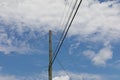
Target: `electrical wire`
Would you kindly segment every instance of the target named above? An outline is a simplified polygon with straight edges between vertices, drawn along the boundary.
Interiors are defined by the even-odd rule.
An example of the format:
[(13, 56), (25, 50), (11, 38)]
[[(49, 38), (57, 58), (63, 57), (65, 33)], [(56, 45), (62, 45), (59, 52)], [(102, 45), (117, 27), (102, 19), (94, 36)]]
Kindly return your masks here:
[(61, 68), (63, 69), (66, 74), (70, 79), (71, 80), (72, 80), (69, 74), (66, 70), (64, 66), (62, 64), (58, 58), (56, 59)]
[[(71, 18), (76, 5), (78, 0), (76, 0), (71, 11), (66, 24), (62, 34), (59, 41), (57, 46), (56, 47), (55, 51), (53, 53), (53, 57), (50, 61), (49, 64), (50, 66), (52, 63), (52, 59), (54, 59), (54, 58), (56, 54), (57, 50), (59, 47), (61, 43), (61, 42), (66, 30), (69, 23), (70, 19)], [(71, 5), (72, 7), (73, 0), (72, 0), (70, 5), (69, 8), (70, 10)], [(66, 12), (69, 14), (69, 10)], [(65, 17), (66, 17), (66, 16), (65, 15)], [(63, 24), (62, 23), (62, 25), (63, 25)]]
[(60, 48), (61, 48), (64, 41), (70, 28), (75, 17), (82, 2), (82, 0), (80, 0), (79, 4), (78, 4), (74, 14), (71, 20), (69, 25), (68, 26), (68, 27), (62, 39), (61, 41), (60, 39), (60, 43), (55, 55), (53, 58), (52, 63), (51, 61), (50, 66), (53, 64), (60, 50)]
[[(77, 0), (76, 1), (70, 14), (68, 18), (68, 20), (66, 24), (62, 34), (60, 38), (60, 40), (55, 50), (54, 55), (52, 60), (50, 60), (49, 66), (53, 66), (52, 65), (54, 62), (60, 50), (60, 48), (61, 48), (64, 41), (70, 28), (70, 26), (71, 26), (73, 21), (75, 17), (82, 2), (82, 0), (80, 0), (79, 4), (78, 5), (77, 4), (77, 2), (79, 1)], [(64, 67), (61, 62), (57, 59), (58, 63), (65, 72), (67, 76), (68, 75), (70, 77), (68, 73), (66, 71)], [(77, 6), (77, 7), (75, 11), (75, 13), (74, 10), (76, 6), (76, 4)], [(70, 80), (72, 80), (71, 77)], [(72, 14), (74, 13), (74, 15)], [(73, 15), (73, 17), (71, 16)], [(72, 20), (71, 18), (72, 17)]]
[[(63, 19), (65, 14), (66, 4), (65, 7), (63, 11), (64, 11), (64, 12), (59, 24), (61, 25), (59, 26), (63, 25), (62, 22), (62, 20), (65, 20)], [(55, 53), (54, 51), (53, 55), (54, 57)], [(58, 48), (56, 46), (56, 49), (55, 50)], [(58, 38), (58, 35), (57, 36)], [(52, 60), (51, 59), (51, 61), (52, 61)]]
[(76, 5), (78, 0), (76, 0), (76, 1), (69, 16), (69, 17), (64, 29), (59, 41), (54, 53), (52, 54), (55, 55), (55, 56), (54, 55), (53, 57), (53, 61), (51, 59), (50, 64), (51, 66), (52, 62), (55, 62), (54, 61), (54, 57), (56, 56), (57, 51), (61, 43), (61, 42), (66, 30), (69, 23), (70, 19), (71, 18)]
[[(64, 12), (63, 21), (61, 21), (61, 26), (60, 24), (61, 27), (64, 26), (64, 25), (66, 21), (65, 20), (70, 13), (70, 12), (72, 5), (72, 4), (74, 0), (72, 0), (70, 4), (66, 13), (66, 15)], [(66, 9), (67, 7), (67, 2), (66, 4)], [(63, 23), (62, 24), (62, 22), (63, 22)]]
[[(67, 12), (66, 15), (65, 14), (64, 12), (63, 16), (63, 21), (62, 20), (61, 18), (61, 22), (60, 27), (61, 26), (65, 25), (63, 24), (65, 23), (61, 23), (66, 21), (65, 20), (65, 19), (67, 16), (67, 14), (69, 14), (71, 6), (72, 6), (73, 0), (72, 0), (70, 4)], [(53, 57), (54, 57), (56, 51), (59, 46), (60, 42), (62, 38), (62, 36), (61, 36), (57, 46), (56, 47), (55, 52), (54, 50)], [(64, 33), (67, 27), (65, 27), (63, 31), (62, 35), (64, 35)], [(70, 15), (67, 21), (68, 22), (70, 18), (72, 15), (71, 14), (73, 13), (70, 13)], [(66, 8), (67, 5), (65, 5), (65, 8)], [(78, 0), (76, 0), (76, 1), (77, 1)], [(71, 10), (71, 12), (72, 12), (72, 11)], [(67, 23), (67, 24), (68, 24), (69, 23)], [(65, 10), (65, 9), (64, 9), (64, 10)], [(65, 17), (64, 16), (65, 15)]]

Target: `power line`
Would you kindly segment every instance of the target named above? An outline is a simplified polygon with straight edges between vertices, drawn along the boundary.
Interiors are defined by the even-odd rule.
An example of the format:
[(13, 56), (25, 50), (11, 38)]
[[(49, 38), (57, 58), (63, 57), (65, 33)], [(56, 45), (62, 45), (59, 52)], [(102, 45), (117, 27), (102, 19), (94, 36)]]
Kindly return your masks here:
[(58, 58), (57, 57), (57, 61), (61, 68), (63, 69), (67, 76), (69, 76), (70, 80), (72, 80), (69, 74), (66, 70), (64, 66), (62, 64)]
[[(63, 37), (67, 28), (68, 22), (69, 24), (70, 18), (71, 18), (76, 5), (78, 0), (76, 0), (76, 1), (73, 8), (72, 9), (71, 13), (70, 14), (67, 22), (64, 29), (59, 41), (54, 53), (52, 54), (54, 54), (53, 58), (54, 60), (54, 58), (56, 54), (55, 54), (57, 51), (61, 43)], [(50, 61), (51, 63), (49, 64), (52, 64), (52, 60)], [(72, 4), (72, 3), (71, 2), (71, 4)]]
[[(63, 31), (62, 36), (61, 36), (57, 46), (56, 47), (55, 52), (54, 50), (53, 57), (54, 57), (56, 51), (59, 46), (61, 40), (64, 34), (67, 27), (68, 26), (66, 26)], [(64, 22), (66, 17), (67, 17), (67, 13), (68, 15), (70, 11), (70, 7), (72, 6), (73, 0), (72, 0), (70, 4), (67, 12), (66, 15), (65, 14), (64, 12), (63, 17), (63, 21)], [(70, 19), (70, 18), (72, 15), (73, 10), (72, 10), (67, 21), (68, 23)], [(63, 23), (62, 23), (62, 19), (61, 18), (61, 23), (60, 26), (63, 26), (65, 24)], [(66, 8), (67, 5), (65, 5), (65, 8)], [(64, 14), (65, 15), (65, 19), (64, 16)], [(66, 25), (68, 24), (67, 22)], [(75, 3), (74, 5), (76, 5)], [(78, 0), (76, 0), (76, 1), (77, 1)], [(64, 10), (65, 10), (65, 9), (64, 9)]]
[[(63, 43), (66, 37), (71, 25), (72, 25), (72, 23), (75, 17), (80, 6), (82, 2), (82, 0), (80, 0), (80, 1), (73, 16), (70, 22), (70, 24), (69, 24), (67, 29), (62, 39), (61, 41), (60, 39), (60, 44), (58, 44), (59, 46), (54, 57), (53, 58), (52, 62), (50, 64), (52, 65), (54, 62), (58, 54)], [(69, 23), (68, 21), (67, 23)]]
[[(61, 27), (64, 26), (65, 22), (65, 20), (69, 14), (72, 6), (72, 4), (74, 0), (72, 0), (69, 6), (66, 14), (64, 14), (63, 19), (62, 23), (63, 22), (62, 24), (61, 22)], [(67, 2), (66, 5), (67, 7)]]
[[(62, 34), (59, 41), (57, 46), (56, 47), (56, 48), (53, 54), (53, 60), (55, 56), (58, 48), (59, 48), (60, 45), (63, 37), (67, 28), (68, 25), (70, 21), (70, 17), (71, 18), (76, 5), (78, 1), (79, 0), (76, 0), (74, 5), (71, 11), (66, 24)], [(72, 7), (73, 0), (72, 0), (70, 5), (69, 8), (70, 10), (71, 5)], [(52, 59), (50, 62), (50, 66), (52, 63)], [(68, 13), (69, 13), (69, 9), (67, 12)], [(66, 16), (65, 15), (65, 17), (66, 17)], [(62, 25), (63, 25), (63, 24), (62, 23)]]
[(75, 17), (80, 6), (82, 2), (82, 0), (80, 0), (80, 1), (74, 14), (71, 20), (69, 25), (68, 26), (67, 31), (66, 31), (64, 36), (63, 37), (62, 41), (60, 41), (60, 45), (57, 50), (56, 55), (55, 55), (51, 64), (53, 64), (53, 63), (56, 58), (61, 47), (65, 39), (69, 29)]

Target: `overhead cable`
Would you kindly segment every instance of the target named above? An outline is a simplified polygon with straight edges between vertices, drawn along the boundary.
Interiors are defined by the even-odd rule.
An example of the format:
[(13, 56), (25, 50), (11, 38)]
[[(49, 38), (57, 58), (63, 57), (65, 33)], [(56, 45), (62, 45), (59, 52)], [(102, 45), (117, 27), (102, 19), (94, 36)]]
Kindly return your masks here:
[[(82, 0), (80, 0), (79, 4), (78, 4), (74, 14), (70, 22), (70, 24), (68, 21), (67, 23), (69, 23), (67, 29), (65, 26), (66, 30), (66, 32), (64, 34), (62, 38), (59, 42), (59, 46), (57, 50), (56, 49), (56, 53), (54, 57), (53, 58), (52, 62), (50, 64), (52, 65), (54, 62), (58, 54), (63, 43), (65, 39), (70, 28), (75, 17), (82, 2)], [(73, 9), (73, 11), (74, 11), (74, 10)]]
[[(78, 1), (79, 0), (76, 0), (71, 11), (66, 24), (61, 36), (57, 46), (54, 52), (53, 53), (53, 60), (55, 56), (60, 45), (63, 37), (67, 28), (68, 25), (70, 21), (70, 17), (71, 18), (74, 11), (76, 5)], [(49, 64), (51, 65), (53, 61), (52, 59)], [(69, 7), (70, 10), (70, 6), (72, 5), (73, 0), (72, 1)], [(66, 12), (69, 13), (69, 12), (70, 11)]]

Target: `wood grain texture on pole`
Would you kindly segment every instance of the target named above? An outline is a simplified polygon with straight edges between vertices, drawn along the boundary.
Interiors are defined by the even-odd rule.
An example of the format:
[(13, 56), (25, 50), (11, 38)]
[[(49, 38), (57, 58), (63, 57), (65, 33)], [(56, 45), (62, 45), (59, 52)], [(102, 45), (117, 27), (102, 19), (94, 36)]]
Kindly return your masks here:
[(49, 63), (48, 72), (48, 76), (49, 80), (52, 80), (52, 65), (50, 64), (52, 59), (52, 32), (53, 31), (49, 30)]

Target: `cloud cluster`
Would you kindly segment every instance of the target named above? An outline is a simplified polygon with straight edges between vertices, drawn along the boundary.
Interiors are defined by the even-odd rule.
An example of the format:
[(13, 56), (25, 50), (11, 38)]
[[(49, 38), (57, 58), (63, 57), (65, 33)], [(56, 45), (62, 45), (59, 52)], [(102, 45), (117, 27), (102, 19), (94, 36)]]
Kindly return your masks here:
[(53, 79), (54, 80), (70, 80), (68, 76), (58, 76)]
[[(41, 33), (43, 32), (39, 32), (35, 30), (31, 30), (30, 28), (26, 27), (24, 27), (24, 30), (19, 32), (20, 31), (16, 28), (14, 27), (16, 26), (11, 26), (1, 25), (0, 28), (0, 52), (4, 53), (5, 54), (9, 54), (13, 52), (13, 53), (15, 52), (24, 54), (25, 53), (29, 53), (27, 52), (31, 53), (35, 52), (33, 53), (44, 53), (46, 52), (41, 49), (37, 49), (42, 47), (42, 44), (39, 42), (44, 41), (46, 40), (42, 40), (47, 37), (43, 34)], [(39, 47), (36, 46), (39, 45)]]
[[(58, 74), (53, 74), (54, 78), (53, 76), (53, 80), (72, 80), (70, 79), (75, 80), (103, 80), (103, 77), (100, 75), (93, 74), (83, 73), (79, 74), (68, 72), (69, 74), (69, 76), (67, 75), (66, 74), (64, 71), (60, 71), (58, 72), (54, 72)], [(19, 76), (9, 75), (0, 75), (0, 80), (47, 80), (48, 78), (46, 73), (44, 72), (36, 75), (24, 77), (22, 76), (17, 77)]]
[(108, 41), (119, 40), (120, 38), (120, 30), (119, 32), (120, 28), (119, 29), (120, 23), (119, 24), (120, 19), (120, 10), (119, 8), (120, 4), (115, 1), (109, 1), (101, 3), (99, 1), (95, 0), (88, 0), (86, 1), (87, 0), (83, 1), (82, 5), (80, 9), (77, 18), (76, 16), (76, 21), (74, 22), (78, 22), (72, 25), (75, 27), (71, 27), (71, 32), (70, 30), (71, 35), (77, 35), (82, 36), (79, 38), (84, 39), (86, 39), (90, 41), (103, 41), (103, 42), (107, 40)]
[[(114, 80), (115, 78), (115, 80), (120, 78), (119, 75), (103, 75), (97, 74), (83, 73), (77, 73), (67, 72), (69, 75), (66, 75), (66, 72), (63, 71), (57, 71), (59, 72), (54, 72), (53, 75), (53, 80)], [(0, 74), (0, 80), (47, 80), (48, 78), (47, 74), (48, 76), (47, 72), (41, 72), (43, 73), (33, 75), (31, 76), (22, 76), (8, 75), (4, 75)]]
[(87, 50), (82, 53), (89, 58), (95, 65), (105, 66), (107, 61), (110, 59), (112, 59), (113, 55), (113, 54), (112, 50), (108, 47), (106, 47), (102, 49), (97, 53), (95, 53), (95, 52), (91, 50)]
[[(5, 52), (3, 53), (8, 54), (12, 52), (24, 52), (31, 51), (31, 50), (39, 52), (41, 50), (36, 49), (29, 41), (34, 40), (34, 42), (35, 42), (41, 39), (40, 36), (42, 36), (45, 31), (45, 35), (47, 30), (47, 34), (50, 28), (55, 29), (55, 28), (57, 29), (60, 27), (56, 28), (55, 26), (56, 22), (57, 21), (61, 18), (62, 10), (64, 6), (65, 3), (64, 0), (60, 0), (56, 1), (57, 0), (52, 1), (48, 0), (43, 1), (41, 0), (30, 0), (32, 1), (26, 0), (0, 0), (0, 52)], [(32, 50), (31, 47), (31, 45), (32, 46)], [(60, 9), (55, 9), (58, 8)], [(34, 47), (35, 49), (33, 49)]]
[[(57, 21), (60, 19), (62, 12), (65, 3), (64, 0), (56, 0), (58, 1), (54, 0), (54, 1), (47, 0), (41, 1), (43, 0), (19, 0), (21, 1), (17, 0), (0, 0), (0, 20), (6, 24), (13, 24), (13, 23), (17, 25), (16, 27), (22, 28), (23, 27), (28, 26), (34, 28), (43, 28), (44, 30), (50, 27), (55, 28), (56, 24), (56, 20)], [(57, 28), (59, 28), (58, 26)], [(46, 27), (43, 27), (44, 26)]]
[[(48, 30), (51, 29), (54, 31), (59, 30), (61, 30), (63, 27), (60, 26), (59, 23), (63, 15), (63, 10), (64, 12), (68, 12), (67, 11), (69, 7), (70, 0), (68, 0), (68, 2), (64, 0), (51, 0), (53, 1), (47, 0), (19, 0), (0, 0), (0, 44), (1, 42), (10, 46), (6, 46), (2, 44), (1, 43), (0, 51), (5, 51), (4, 49), (8, 48), (8, 52), (5, 52), (6, 54), (19, 48), (18, 46), (10, 45), (12, 44), (10, 43), (15, 41), (12, 39), (16, 38), (16, 35), (19, 36), (16, 33), (16, 30), (21, 36), (25, 32), (26, 28), (29, 28), (31, 33), (30, 35), (34, 35), (34, 30), (41, 33), (39, 34), (41, 35), (43, 31), (45, 34), (48, 33)], [(103, 42), (107, 41), (111, 42), (112, 41), (119, 41), (120, 37), (120, 22), (119, 24), (120, 18), (120, 3), (118, 3), (118, 0), (110, 1), (108, 1), (100, 3), (99, 0), (83, 0), (82, 4), (80, 8), (76, 18), (69, 32), (70, 37), (71, 36), (76, 35), (81, 39), (79, 40), (84, 40), (95, 41), (95, 42), (99, 41), (103, 41)], [(26, 40), (21, 40), (16, 39), (16, 44), (28, 45), (23, 47), (26, 47), (22, 49), (23, 51), (28, 49), (29, 51), (29, 46), (28, 48), (29, 43), (27, 41), (29, 38)], [(11, 33), (8, 33), (9, 31), (4, 30), (5, 26), (14, 34), (8, 35)], [(66, 9), (65, 6), (65, 5), (67, 2)], [(38, 34), (34, 36), (38, 37)], [(36, 38), (35, 37), (31, 37), (34, 38)], [(65, 9), (65, 11), (64, 10), (64, 7)]]
[[(48, 0), (41, 1), (43, 0), (20, 0), (22, 1), (16, 0), (0, 0), (0, 19), (3, 23), (7, 24), (11, 24), (13, 23), (17, 25), (15, 26), (19, 26), (19, 28), (27, 26), (29, 27), (36, 28), (36, 27), (45, 30), (49, 30), (50, 28), (55, 30), (59, 30), (60, 29), (60, 25), (58, 23), (61, 18), (63, 15), (63, 10), (65, 6), (65, 1), (63, 0), (56, 0), (52, 1)], [(113, 1), (108, 1), (101, 3), (97, 0), (84, 0), (82, 4), (80, 9), (75, 21), (74, 22), (73, 27), (71, 27), (70, 34), (73, 35), (77, 35), (88, 36), (88, 37), (93, 34), (99, 34), (96, 36), (102, 37), (103, 40), (107, 35), (107, 38), (113, 37), (111, 38), (114, 39), (119, 38), (120, 30), (119, 25), (120, 27), (120, 22), (119, 24), (120, 18), (120, 11), (119, 6), (120, 8), (120, 3), (117, 3), (117, 0)], [(66, 6), (67, 8), (65, 9), (68, 9), (68, 5)], [(96, 37), (99, 39), (101, 38)], [(95, 37), (94, 39), (96, 39)]]
[(10, 75), (6, 76), (0, 75), (0, 80), (19, 80), (14, 77), (16, 76), (8, 76)]

